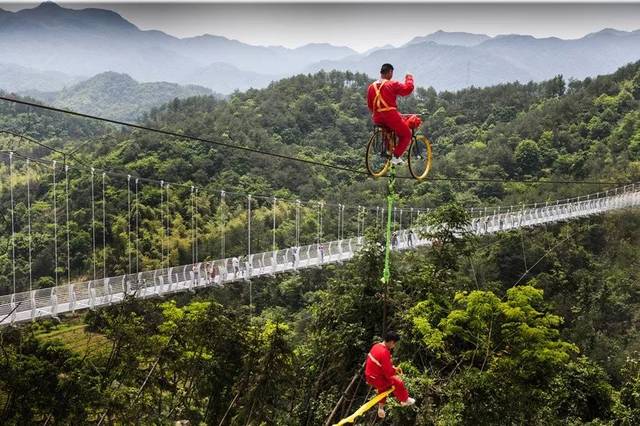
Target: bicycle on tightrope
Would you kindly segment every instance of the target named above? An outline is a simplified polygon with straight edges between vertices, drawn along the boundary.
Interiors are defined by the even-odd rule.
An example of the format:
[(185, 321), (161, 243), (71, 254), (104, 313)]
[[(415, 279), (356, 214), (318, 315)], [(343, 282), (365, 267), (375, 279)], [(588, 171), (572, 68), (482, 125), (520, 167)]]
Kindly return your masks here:
[[(392, 155), (397, 143), (397, 138), (394, 131), (385, 126), (376, 124), (367, 145), (366, 154), (366, 166), (369, 173), (374, 177), (380, 177), (385, 175), (390, 168)], [(432, 151), (431, 144), (426, 136), (417, 132), (417, 129), (412, 129), (412, 133), (411, 142), (407, 151), (409, 171), (414, 178), (418, 180), (424, 180), (430, 171), (432, 164)]]

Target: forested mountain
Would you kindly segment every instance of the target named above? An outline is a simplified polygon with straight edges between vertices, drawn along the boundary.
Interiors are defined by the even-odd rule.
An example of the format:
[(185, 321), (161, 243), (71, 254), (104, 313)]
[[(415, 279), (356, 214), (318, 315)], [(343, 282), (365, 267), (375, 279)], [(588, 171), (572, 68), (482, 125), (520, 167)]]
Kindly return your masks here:
[[(421, 112), (426, 120), (422, 130), (434, 141), (434, 178), (499, 178), (506, 182), (472, 183), (442, 180), (399, 180), (400, 205), (442, 208), (420, 220), (435, 226), (439, 246), (392, 256), (392, 280), (386, 296), (389, 325), (404, 336), (394, 354), (418, 403), (415, 411), (391, 405), (385, 424), (636, 424), (640, 420), (638, 334), (637, 326), (640, 223), (637, 210), (477, 239), (459, 231), (469, 220), (462, 207), (542, 201), (611, 188), (605, 185), (525, 184), (514, 179), (640, 181), (640, 62), (606, 76), (567, 83), (561, 76), (541, 83), (514, 83), (447, 93), (422, 88), (400, 105), (400, 110)], [(363, 361), (372, 342), (380, 335), (383, 312), (380, 279), (383, 264), (380, 229), (368, 230), (369, 246), (351, 263), (207, 291), (165, 300), (136, 301), (93, 312), (61, 326), (42, 321), (19, 329), (1, 329), (5, 368), (0, 369), (0, 419), (7, 423), (97, 423), (101, 417), (113, 423), (164, 423), (181, 419), (208, 424), (322, 425)], [(55, 146), (70, 149), (91, 141), (77, 152), (83, 162), (136, 175), (195, 184), (211, 193), (225, 190), (368, 205), (382, 201), (385, 183), (348, 173), (135, 131), (112, 130), (1, 103), (0, 119), (6, 127), (25, 132)], [(363, 96), (369, 80), (364, 74), (332, 72), (295, 76), (221, 100), (208, 96), (173, 101), (145, 115), (145, 124), (225, 142), (362, 169), (365, 143), (371, 128)], [(74, 205), (72, 274), (79, 277), (88, 270), (86, 225), (90, 217), (89, 201), (81, 199)], [(109, 267), (115, 272), (126, 269), (126, 210), (112, 211), (108, 220)], [(188, 207), (177, 192), (171, 208), (176, 217), (169, 237), (171, 264), (189, 263), (189, 238), (183, 223)], [(157, 246), (157, 188), (143, 185), (142, 247)], [(370, 394), (363, 382), (339, 411), (340, 416), (356, 408)], [(203, 257), (217, 256), (218, 232), (202, 232)], [(244, 233), (229, 224), (227, 246), (241, 251)], [(88, 180), (76, 173), (71, 178), (72, 191), (86, 192)], [(51, 252), (45, 227), (33, 255)], [(0, 247), (8, 247), (9, 218), (3, 218)], [(50, 271), (35, 270), (39, 285), (50, 285)], [(145, 268), (157, 266), (157, 261), (148, 249), (141, 258)], [(126, 201), (126, 188), (112, 186), (109, 196)], [(9, 277), (7, 256), (0, 258), (0, 278)], [(314, 239), (313, 221), (303, 228), (303, 238)], [(5, 186), (0, 187), (0, 203), (7, 205), (9, 195)], [(22, 199), (25, 182), (16, 182), (16, 195)], [(216, 230), (216, 202), (208, 216)], [(0, 135), (3, 149), (16, 140)]]
[(135, 121), (144, 113), (155, 107), (160, 106), (176, 98), (183, 98), (212, 95), (211, 90), (204, 87), (192, 85), (183, 86), (173, 83), (162, 82), (146, 83), (139, 83), (126, 74), (120, 74), (112, 72), (105, 72), (57, 92), (26, 91), (25, 94), (44, 101), (48, 104), (80, 112), (126, 121)]
[[(45, 141), (54, 148), (68, 149), (67, 145), (71, 145), (73, 142), (91, 140), (95, 138), (99, 138), (112, 131), (99, 123), (73, 117), (65, 116), (52, 112), (37, 110), (27, 106), (0, 101), (0, 129), (16, 132), (35, 139)], [(6, 142), (7, 134), (0, 134), (3, 139), (2, 148), (17, 147), (23, 147), (26, 154), (33, 154), (38, 157), (47, 156), (50, 152), (33, 145), (24, 145), (24, 140), (20, 143), (13, 141)], [(39, 100), (24, 96), (18, 98), (38, 104)], [(0, 90), (0, 95), (7, 97), (15, 97), (15, 95)]]
[[(636, 64), (621, 69), (613, 75), (567, 83), (560, 77), (538, 84), (507, 84), (484, 89), (468, 89), (455, 93), (420, 89), (400, 106), (402, 110), (423, 113), (425, 120), (424, 129), (434, 141), (435, 154), (439, 157), (433, 172), (455, 177), (558, 178), (586, 179), (605, 176), (622, 180), (637, 179), (636, 131), (638, 127), (637, 88), (640, 83)], [(150, 113), (147, 122), (153, 126), (184, 126), (199, 135), (216, 140), (228, 140), (292, 155), (309, 156), (353, 167), (362, 167), (364, 145), (370, 131), (370, 122), (363, 95), (370, 80), (361, 74), (331, 72), (308, 76), (301, 75), (274, 83), (264, 90), (254, 90), (234, 95), (226, 102), (200, 98), (173, 103)], [(361, 178), (319, 168), (315, 174), (302, 173), (296, 164), (283, 164), (268, 158), (253, 158), (247, 162), (245, 153), (223, 152), (212, 154), (209, 147), (193, 146), (194, 153), (215, 155), (213, 165), (203, 173), (209, 177), (219, 175), (222, 169), (226, 179), (252, 172), (276, 179), (267, 179), (272, 189), (286, 187), (306, 198), (345, 187), (345, 193), (361, 194), (346, 187), (347, 183), (369, 185), (369, 180), (360, 183)], [(520, 186), (498, 185), (493, 196), (521, 198)], [(407, 184), (407, 190), (425, 195), (422, 188), (452, 188), (450, 183)], [(192, 180), (199, 165), (186, 167), (181, 177)], [(157, 144), (146, 148), (143, 144), (136, 157), (145, 158), (145, 149), (158, 153)], [(471, 192), (475, 203), (487, 196), (476, 187)], [(280, 170), (290, 178), (279, 177)]]

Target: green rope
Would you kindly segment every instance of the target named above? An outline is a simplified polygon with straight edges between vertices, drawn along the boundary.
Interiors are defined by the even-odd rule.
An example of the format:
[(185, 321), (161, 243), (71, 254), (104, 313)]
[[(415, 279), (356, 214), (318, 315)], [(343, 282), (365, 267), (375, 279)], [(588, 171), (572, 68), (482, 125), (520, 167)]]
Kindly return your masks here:
[(387, 207), (387, 219), (386, 234), (385, 257), (384, 270), (383, 272), (382, 283), (386, 285), (390, 282), (390, 263), (391, 243), (392, 225), (393, 203), (395, 196), (395, 168), (392, 164), (391, 167), (388, 182)]

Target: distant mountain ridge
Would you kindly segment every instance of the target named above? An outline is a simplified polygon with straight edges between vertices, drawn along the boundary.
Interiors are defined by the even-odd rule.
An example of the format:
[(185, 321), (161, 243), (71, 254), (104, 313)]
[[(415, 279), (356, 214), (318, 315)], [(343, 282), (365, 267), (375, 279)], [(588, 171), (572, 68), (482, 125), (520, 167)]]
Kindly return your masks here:
[(406, 45), (428, 42), (434, 42), (443, 45), (464, 46), (468, 47), (477, 45), (492, 38), (490, 36), (483, 34), (477, 34), (462, 32), (447, 32), (440, 30), (426, 36), (416, 37), (410, 41)]
[(58, 71), (42, 70), (38, 70), (13, 64), (0, 63), (0, 89), (9, 92), (17, 92), (27, 90), (52, 91), (62, 90), (65, 87), (80, 82), (84, 78), (77, 76), (71, 76)]
[(432, 86), (439, 90), (455, 90), (470, 86), (482, 87), (512, 81), (543, 81), (561, 73), (566, 78), (580, 79), (609, 73), (626, 64), (640, 59), (640, 31), (623, 31), (606, 29), (575, 40), (565, 40), (553, 37), (537, 38), (527, 35), (502, 35), (488, 38), (477, 44), (464, 46), (471, 40), (466, 33), (459, 33), (447, 39), (449, 43), (460, 43), (445, 45), (437, 43), (429, 36), (416, 38), (402, 47), (374, 51), (368, 55), (333, 61), (323, 61), (306, 68), (307, 73), (333, 69), (367, 73), (372, 76), (377, 75), (381, 62), (392, 62), (399, 73), (413, 72), (419, 85)]
[(273, 81), (280, 80), (282, 76), (261, 74), (248, 71), (243, 71), (232, 65), (222, 62), (217, 62), (204, 67), (185, 77), (185, 80), (201, 86), (210, 88), (215, 87), (217, 92), (226, 94), (234, 92), (236, 90), (244, 91), (250, 88), (263, 88)]
[[(68, 9), (51, 2), (45, 2), (34, 8), (0, 13), (0, 61), (28, 67), (49, 69), (69, 74), (92, 75), (111, 70), (126, 73), (140, 81), (157, 81), (162, 80), (183, 83), (191, 83), (187, 78), (215, 63), (226, 63), (237, 68), (239, 73), (249, 72), (243, 76), (246, 81), (251, 73), (272, 76), (280, 76), (299, 72), (309, 64), (325, 59), (337, 59), (358, 53), (350, 48), (325, 44), (312, 44), (293, 49), (274, 47), (255, 46), (222, 37), (207, 34), (200, 36), (181, 39), (159, 31), (143, 31), (114, 12), (95, 8), (79, 10)], [(263, 85), (264, 78), (260, 77), (255, 80)], [(220, 89), (215, 84), (210, 87), (214, 90)]]
[[(46, 1), (35, 8), (12, 12), (0, 11), (0, 62), (9, 63), (39, 71), (45, 70), (72, 76), (88, 76), (110, 71), (124, 73), (141, 82), (165, 81), (181, 84), (201, 84), (216, 92), (227, 94), (235, 90), (264, 87), (272, 81), (292, 75), (333, 69), (363, 72), (373, 77), (377, 76), (381, 62), (392, 62), (400, 74), (409, 70), (415, 74), (419, 85), (432, 86), (438, 90), (455, 90), (469, 86), (484, 86), (513, 81), (541, 81), (562, 73), (567, 78), (583, 78), (611, 72), (625, 64), (640, 59), (640, 31), (625, 31), (605, 29), (575, 40), (565, 40), (557, 38), (536, 38), (525, 35), (501, 35), (493, 37), (483, 34), (437, 31), (428, 35), (416, 37), (400, 47), (386, 46), (359, 53), (347, 47), (317, 42), (293, 49), (280, 46), (256, 46), (221, 36), (208, 34), (181, 39), (157, 30), (142, 30), (113, 11), (93, 8), (78, 10), (68, 9)], [(34, 79), (34, 89), (45, 91), (60, 91), (61, 74), (58, 74), (47, 88), (47, 79)]]
[(41, 100), (52, 105), (90, 114), (94, 114), (114, 119), (136, 121), (147, 111), (171, 101), (176, 98), (187, 98), (195, 96), (210, 96), (214, 93), (208, 88), (192, 85), (183, 86), (173, 83), (162, 82), (140, 83), (127, 75), (113, 72), (105, 72), (57, 92), (24, 91), (22, 94)]

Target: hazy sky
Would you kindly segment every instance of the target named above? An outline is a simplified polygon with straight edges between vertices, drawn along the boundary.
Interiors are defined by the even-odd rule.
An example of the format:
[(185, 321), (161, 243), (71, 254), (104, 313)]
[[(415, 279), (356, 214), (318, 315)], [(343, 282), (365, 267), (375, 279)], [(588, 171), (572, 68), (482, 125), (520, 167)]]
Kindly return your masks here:
[[(484, 33), (490, 35), (517, 33), (542, 37), (579, 38), (588, 33), (610, 27), (623, 30), (640, 30), (640, 2), (612, 3), (469, 3), (339, 3), (335, 2), (303, 3), (162, 3), (86, 2), (79, 3), (60, 2), (63, 6), (72, 8), (97, 7), (114, 10), (142, 29), (157, 29), (179, 37), (194, 36), (206, 33), (220, 35), (252, 44), (294, 47), (313, 42), (326, 42), (337, 45), (345, 45), (360, 51), (387, 44), (400, 45), (415, 37), (439, 30)], [(0, 3), (0, 8), (13, 11), (34, 6), (32, 2)]]

